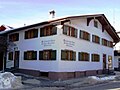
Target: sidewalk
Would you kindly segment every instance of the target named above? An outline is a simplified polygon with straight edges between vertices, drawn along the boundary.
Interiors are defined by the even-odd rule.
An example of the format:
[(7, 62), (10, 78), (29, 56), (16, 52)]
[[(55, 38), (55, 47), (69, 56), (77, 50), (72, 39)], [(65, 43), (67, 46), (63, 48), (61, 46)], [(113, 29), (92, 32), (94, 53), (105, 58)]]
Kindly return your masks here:
[[(77, 78), (66, 80), (59, 81), (51, 80), (50, 80), (46, 78), (39, 77), (35, 77), (28, 75), (17, 73), (14, 75), (21, 76), (22, 78), (23, 87), (19, 89), (16, 90), (67, 90), (65, 89), (70, 90), (72, 90), (74, 88), (80, 88), (93, 85), (104, 84), (110, 82), (110, 80), (101, 82), (99, 82), (95, 80), (90, 79), (87, 77)], [(115, 72), (117, 77), (118, 77), (117, 80), (120, 80), (120, 72)]]

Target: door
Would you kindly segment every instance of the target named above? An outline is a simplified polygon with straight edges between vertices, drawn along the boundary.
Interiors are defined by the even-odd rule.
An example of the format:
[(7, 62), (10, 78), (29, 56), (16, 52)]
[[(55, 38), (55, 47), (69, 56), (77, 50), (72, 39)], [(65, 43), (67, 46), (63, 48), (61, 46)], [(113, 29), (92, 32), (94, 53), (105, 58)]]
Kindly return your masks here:
[(105, 71), (106, 67), (106, 54), (103, 54), (103, 68)]
[(3, 68), (3, 53), (1, 51), (0, 56), (0, 72)]
[(14, 68), (19, 68), (19, 56), (20, 52), (19, 51), (15, 51), (14, 58)]

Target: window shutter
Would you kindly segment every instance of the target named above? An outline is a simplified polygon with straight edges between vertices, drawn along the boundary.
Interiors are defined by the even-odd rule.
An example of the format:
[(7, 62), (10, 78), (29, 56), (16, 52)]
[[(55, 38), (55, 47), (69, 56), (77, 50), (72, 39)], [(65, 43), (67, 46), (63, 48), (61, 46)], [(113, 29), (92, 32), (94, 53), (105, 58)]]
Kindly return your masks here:
[(34, 38), (37, 37), (38, 37), (38, 29), (35, 29), (34, 32)]
[(76, 58), (76, 52), (72, 52), (73, 54), (73, 59), (75, 62)]
[(37, 51), (34, 51), (32, 54), (32, 58), (33, 60), (37, 60)]
[(27, 60), (27, 52), (24, 52), (24, 60)]
[(25, 35), (24, 38), (27, 39), (28, 39), (28, 31), (25, 31)]
[(44, 35), (44, 30), (46, 29), (42, 28), (40, 30), (40, 37), (43, 37)]
[(57, 27), (55, 26), (53, 27), (52, 28), (52, 35), (56, 35), (57, 33)]
[(61, 58), (62, 60), (66, 60), (67, 56), (66, 58), (66, 51), (62, 50), (61, 51)]
[(39, 51), (39, 60), (43, 60), (43, 51)]
[(51, 53), (51, 60), (56, 60), (56, 50), (52, 50)]

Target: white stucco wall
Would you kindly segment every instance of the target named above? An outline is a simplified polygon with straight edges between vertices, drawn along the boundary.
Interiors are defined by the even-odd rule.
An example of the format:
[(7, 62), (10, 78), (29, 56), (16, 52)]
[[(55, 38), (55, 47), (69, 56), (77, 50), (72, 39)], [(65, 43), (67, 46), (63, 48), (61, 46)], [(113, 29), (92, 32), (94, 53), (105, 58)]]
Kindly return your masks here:
[[(106, 31), (102, 32), (102, 27), (100, 23), (99, 24), (98, 28), (93, 27), (93, 19), (90, 23), (88, 27), (87, 24), (87, 20), (85, 19), (73, 19), (71, 20), (71, 24), (69, 23), (65, 23), (67, 24), (74, 27), (78, 29), (78, 36), (81, 29), (82, 30), (89, 32), (91, 35), (91, 41), (88, 41), (80, 39), (79, 36), (76, 38), (68, 36), (62, 34), (62, 29), (58, 29), (57, 34), (58, 35), (44, 37), (40, 37), (40, 26), (35, 28), (39, 28), (39, 32), (38, 38), (30, 39), (24, 39), (24, 34), (25, 30), (19, 32), (19, 40), (20, 41), (16, 42), (18, 49), (19, 51), (20, 49), (20, 55), (19, 68), (25, 69), (29, 69), (36, 70), (44, 71), (49, 72), (47, 71), (60, 72), (68, 72), (77, 71), (94, 70), (103, 69), (103, 64), (102, 57), (103, 59), (103, 54), (106, 54), (106, 59), (108, 62), (108, 55), (111, 55), (114, 61), (113, 54), (113, 50), (112, 48), (101, 45), (101, 41), (100, 40), (100, 44), (93, 43), (92, 40), (92, 34), (96, 35), (102, 38), (104, 38), (110, 41), (113, 41), (111, 37), (110, 36)], [(39, 50), (50, 49), (57, 50), (57, 60), (53, 61), (40, 61), (39, 58)], [(76, 51), (76, 61), (62, 61), (61, 58), (61, 50), (62, 50), (65, 49)], [(29, 61), (31, 60), (22, 60), (24, 59), (23, 56), (25, 50), (33, 50), (37, 51), (37, 60)], [(81, 51), (90, 53), (90, 62), (80, 61), (78, 61), (78, 52), (82, 52)], [(100, 55), (100, 62), (91, 62), (91, 55), (92, 53), (96, 53)], [(72, 44), (74, 45), (69, 46), (65, 44), (64, 45), (64, 40), (66, 40), (74, 43)], [(46, 42), (50, 42), (49, 41), (53, 43), (51, 44), (46, 44)], [(44, 42), (44, 44), (41, 43)], [(53, 41), (50, 41), (51, 40)]]

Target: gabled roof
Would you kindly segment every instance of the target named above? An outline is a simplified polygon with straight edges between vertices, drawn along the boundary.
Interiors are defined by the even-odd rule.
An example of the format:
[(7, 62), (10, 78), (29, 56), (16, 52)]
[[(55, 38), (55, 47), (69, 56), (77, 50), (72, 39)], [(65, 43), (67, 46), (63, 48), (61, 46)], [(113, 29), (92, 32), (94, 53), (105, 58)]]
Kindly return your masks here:
[(120, 40), (120, 39), (116, 32), (114, 28), (109, 22), (105, 16), (104, 14), (95, 14), (91, 15), (85, 15), (71, 16), (60, 18), (52, 20), (46, 21), (39, 23), (26, 26), (14, 29), (8, 30), (9, 31), (4, 31), (0, 32), (0, 34), (3, 34), (12, 32), (21, 30), (30, 28), (34, 27), (39, 26), (50, 24), (56, 22), (61, 22), (62, 25), (64, 22), (70, 21), (70, 19), (79, 18), (86, 18), (87, 20), (87, 25), (89, 25), (89, 23), (92, 19), (96, 18), (94, 19), (100, 20), (98, 21), (102, 24), (102, 28), (103, 32), (105, 29), (108, 33), (113, 39), (115, 43), (119, 42)]

